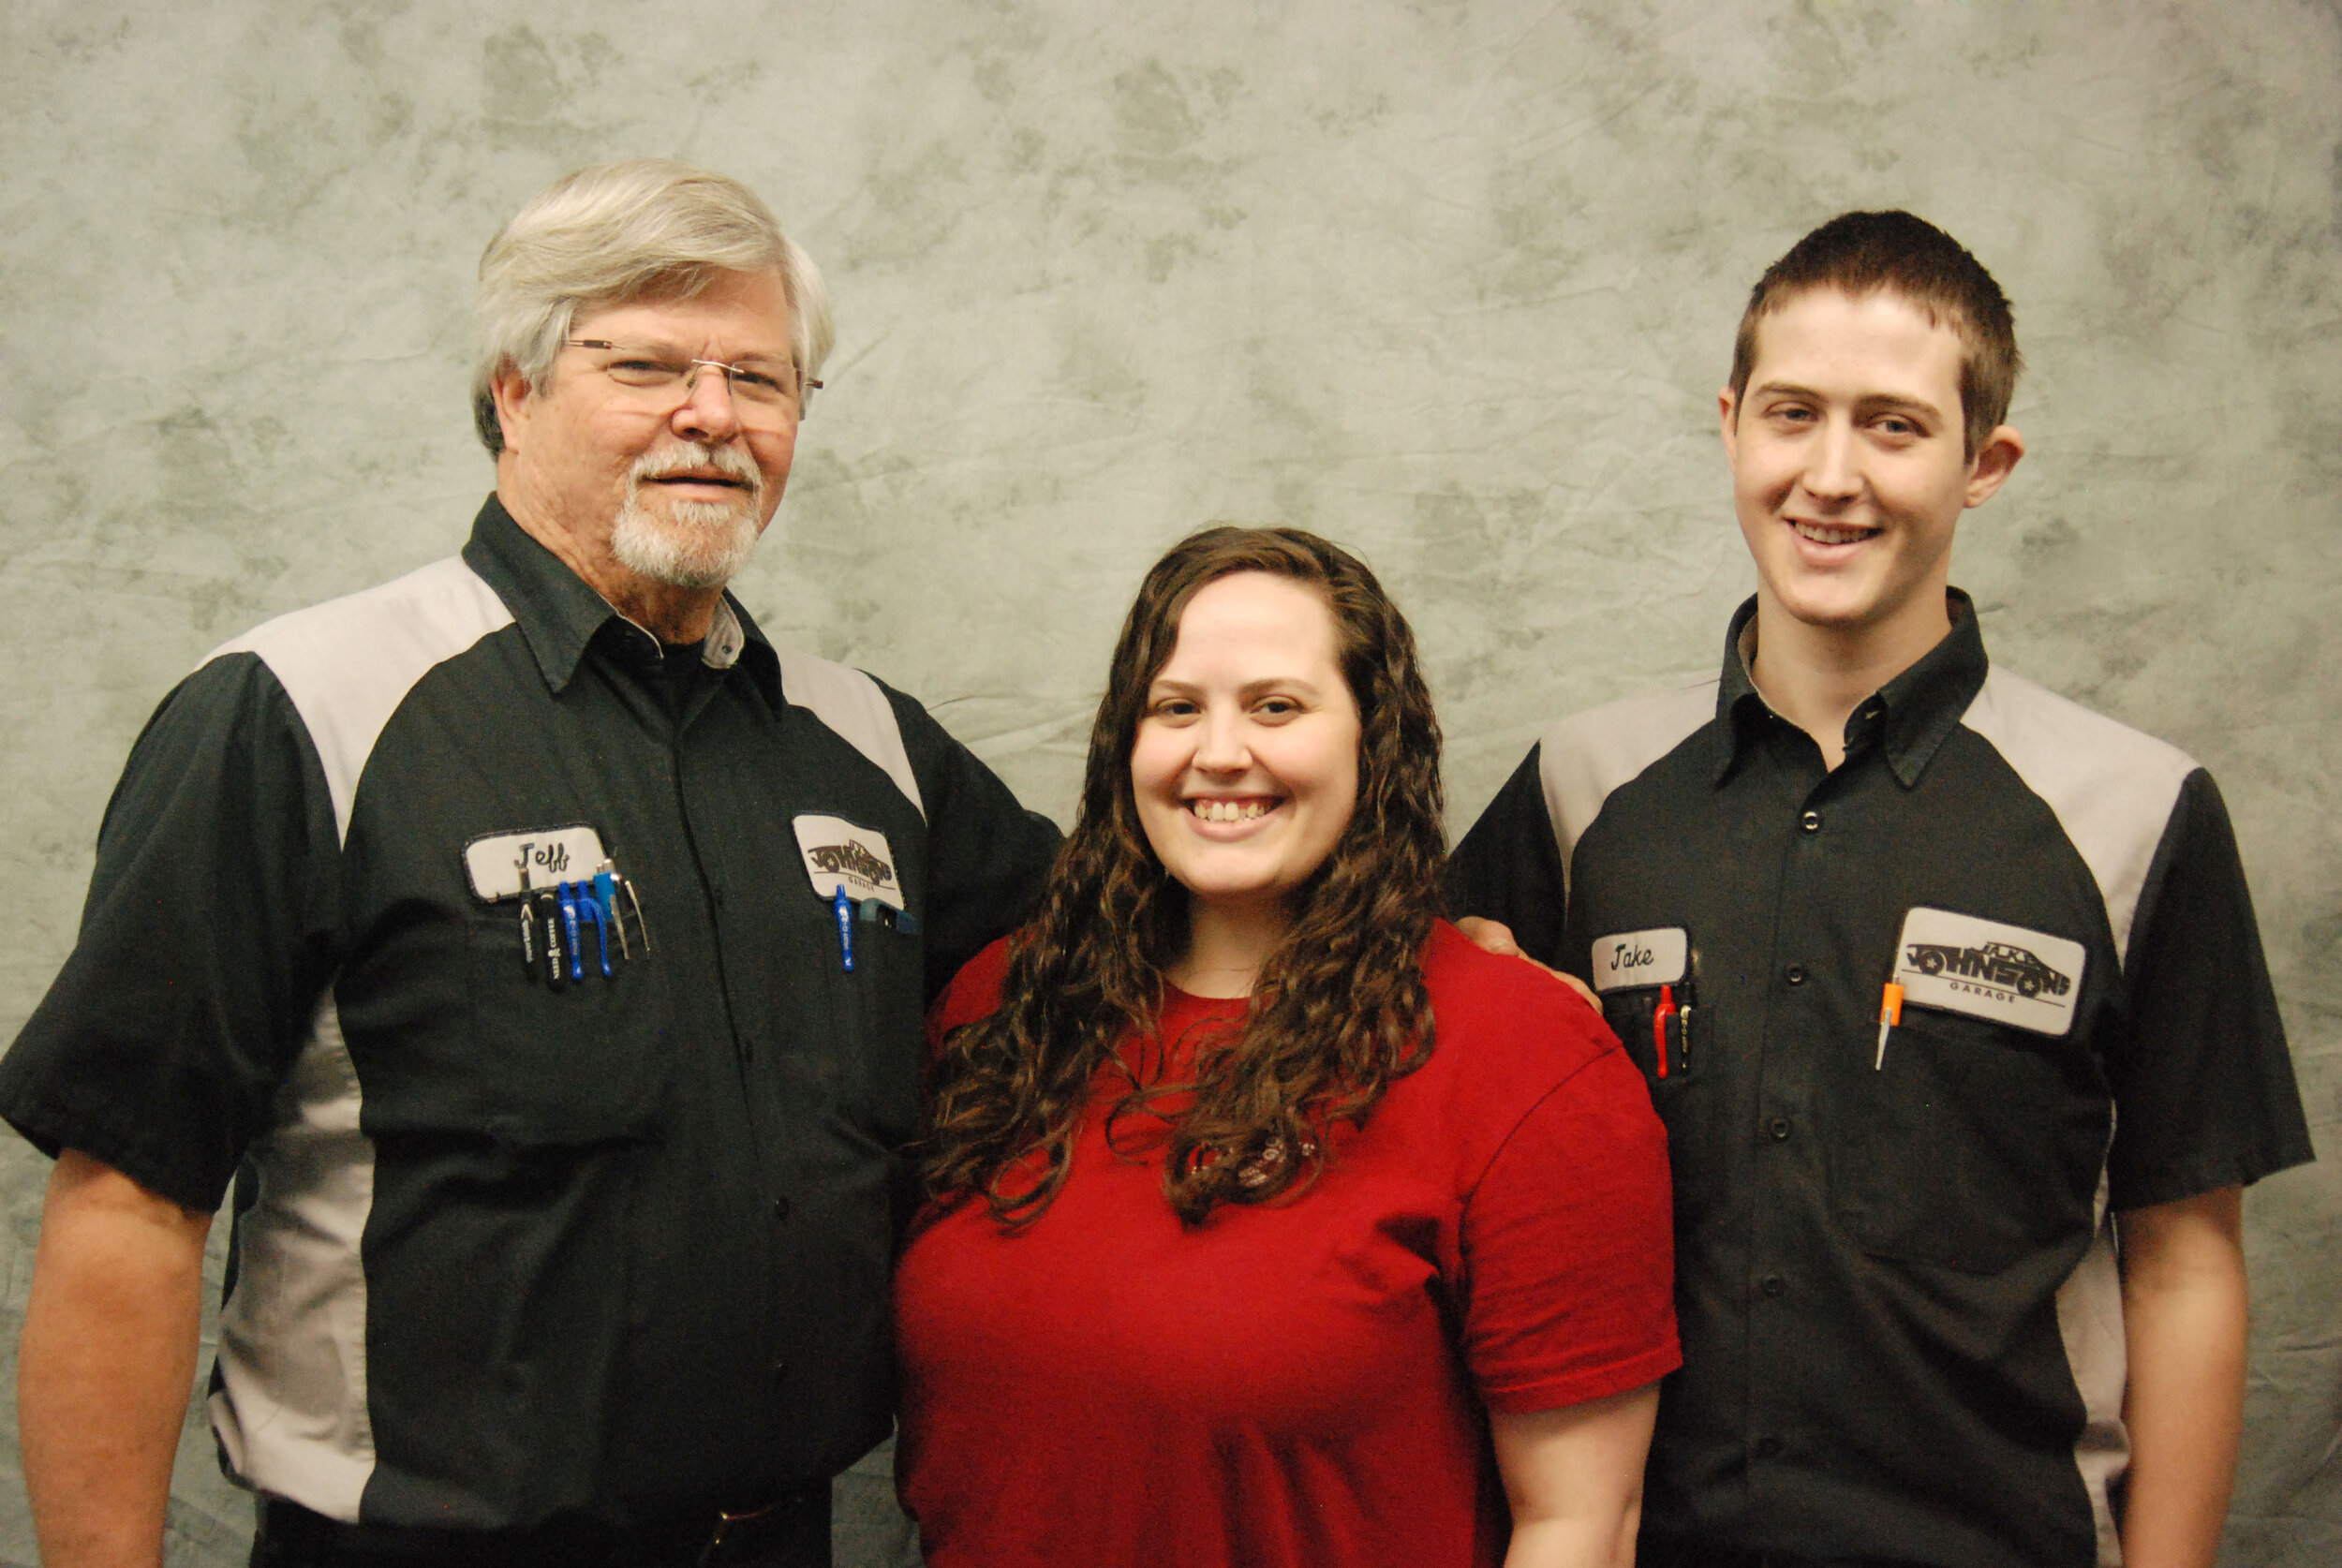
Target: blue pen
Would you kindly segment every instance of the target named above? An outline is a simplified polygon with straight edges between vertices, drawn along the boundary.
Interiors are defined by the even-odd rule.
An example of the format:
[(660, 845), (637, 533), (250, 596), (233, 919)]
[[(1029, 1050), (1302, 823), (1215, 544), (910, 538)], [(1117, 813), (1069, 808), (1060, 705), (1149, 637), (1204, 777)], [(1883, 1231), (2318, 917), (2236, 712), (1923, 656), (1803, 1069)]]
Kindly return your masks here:
[(572, 981), (582, 981), (584, 975), (580, 947), (581, 939), (578, 908), (574, 894), (574, 884), (565, 880), (558, 883), (556, 896), (569, 947), (569, 978)]
[(852, 924), (856, 904), (841, 884), (833, 895), (833, 908), (839, 934), (842, 963), (845, 971), (852, 972), (854, 968), (852, 942)]
[(590, 921), (597, 932), (599, 963), (602, 978), (610, 978), (613, 971), (608, 948), (610, 939), (609, 926), (604, 907), (591, 883), (582, 880), (572, 884), (574, 900), (582, 922)]
[(602, 908), (609, 925), (616, 929), (623, 957), (631, 958), (630, 946), (626, 934), (623, 914), (616, 897), (614, 862), (604, 860), (593, 878), (594, 895)]

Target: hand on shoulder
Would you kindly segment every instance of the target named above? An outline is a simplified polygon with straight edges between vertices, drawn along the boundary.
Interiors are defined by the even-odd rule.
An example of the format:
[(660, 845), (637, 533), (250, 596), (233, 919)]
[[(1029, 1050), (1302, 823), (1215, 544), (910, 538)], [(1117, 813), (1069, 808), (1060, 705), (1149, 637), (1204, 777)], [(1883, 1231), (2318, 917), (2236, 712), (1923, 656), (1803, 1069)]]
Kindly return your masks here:
[(1484, 951), (1496, 955), (1514, 957), (1561, 982), (1598, 1013), (1598, 999), (1587, 984), (1573, 975), (1552, 969), (1523, 953), (1517, 943), (1509, 927), (1503, 923), (1478, 916), (1464, 916), (1454, 923), (1461, 934)]

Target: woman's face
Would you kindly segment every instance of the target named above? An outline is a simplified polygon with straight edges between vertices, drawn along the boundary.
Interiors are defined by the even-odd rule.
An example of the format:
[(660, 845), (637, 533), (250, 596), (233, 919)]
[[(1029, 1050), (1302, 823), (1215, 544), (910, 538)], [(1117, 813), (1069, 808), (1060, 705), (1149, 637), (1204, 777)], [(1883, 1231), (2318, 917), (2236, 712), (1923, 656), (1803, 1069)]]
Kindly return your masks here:
[(1150, 684), (1129, 762), (1138, 815), (1149, 841), (1168, 872), (1200, 903), (1230, 911), (1278, 903), (1323, 863), (1349, 821), (1357, 794), (1358, 710), (1339, 665), (1332, 611), (1316, 588), (1269, 572), (1247, 571), (1217, 579), (1195, 593), (1183, 610), (1173, 655)]

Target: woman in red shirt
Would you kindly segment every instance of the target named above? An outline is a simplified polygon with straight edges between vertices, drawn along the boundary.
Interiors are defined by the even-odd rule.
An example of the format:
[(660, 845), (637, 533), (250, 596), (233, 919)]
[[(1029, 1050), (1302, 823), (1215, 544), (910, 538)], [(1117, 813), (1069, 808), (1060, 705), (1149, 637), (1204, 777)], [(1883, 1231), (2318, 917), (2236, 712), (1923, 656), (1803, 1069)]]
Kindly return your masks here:
[(938, 1007), (926, 1207), (897, 1274), (903, 1395), (898, 1479), (931, 1565), (1628, 1565), (1659, 1378), (1676, 1365), (1665, 1139), (1639, 1078), (1593, 1013), (1548, 973), (1478, 950), (1435, 916), (1442, 847), (1439, 732), (1405, 622), (1355, 557), (1300, 530), (1210, 529), (1178, 545), (1149, 575), (1119, 639), (1093, 732), (1079, 815), (1033, 923), (971, 963)]

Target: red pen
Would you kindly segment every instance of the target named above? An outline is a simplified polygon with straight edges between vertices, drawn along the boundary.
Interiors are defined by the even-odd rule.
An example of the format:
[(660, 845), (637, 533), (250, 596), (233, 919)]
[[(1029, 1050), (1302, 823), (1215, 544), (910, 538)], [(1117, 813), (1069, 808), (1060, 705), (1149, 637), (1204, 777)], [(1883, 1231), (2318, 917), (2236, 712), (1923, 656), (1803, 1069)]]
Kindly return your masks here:
[(1656, 1076), (1663, 1079), (1668, 1075), (1668, 1021), (1677, 1013), (1670, 984), (1662, 984), (1660, 999), (1654, 1011), (1653, 1025), (1654, 1052), (1657, 1065)]

